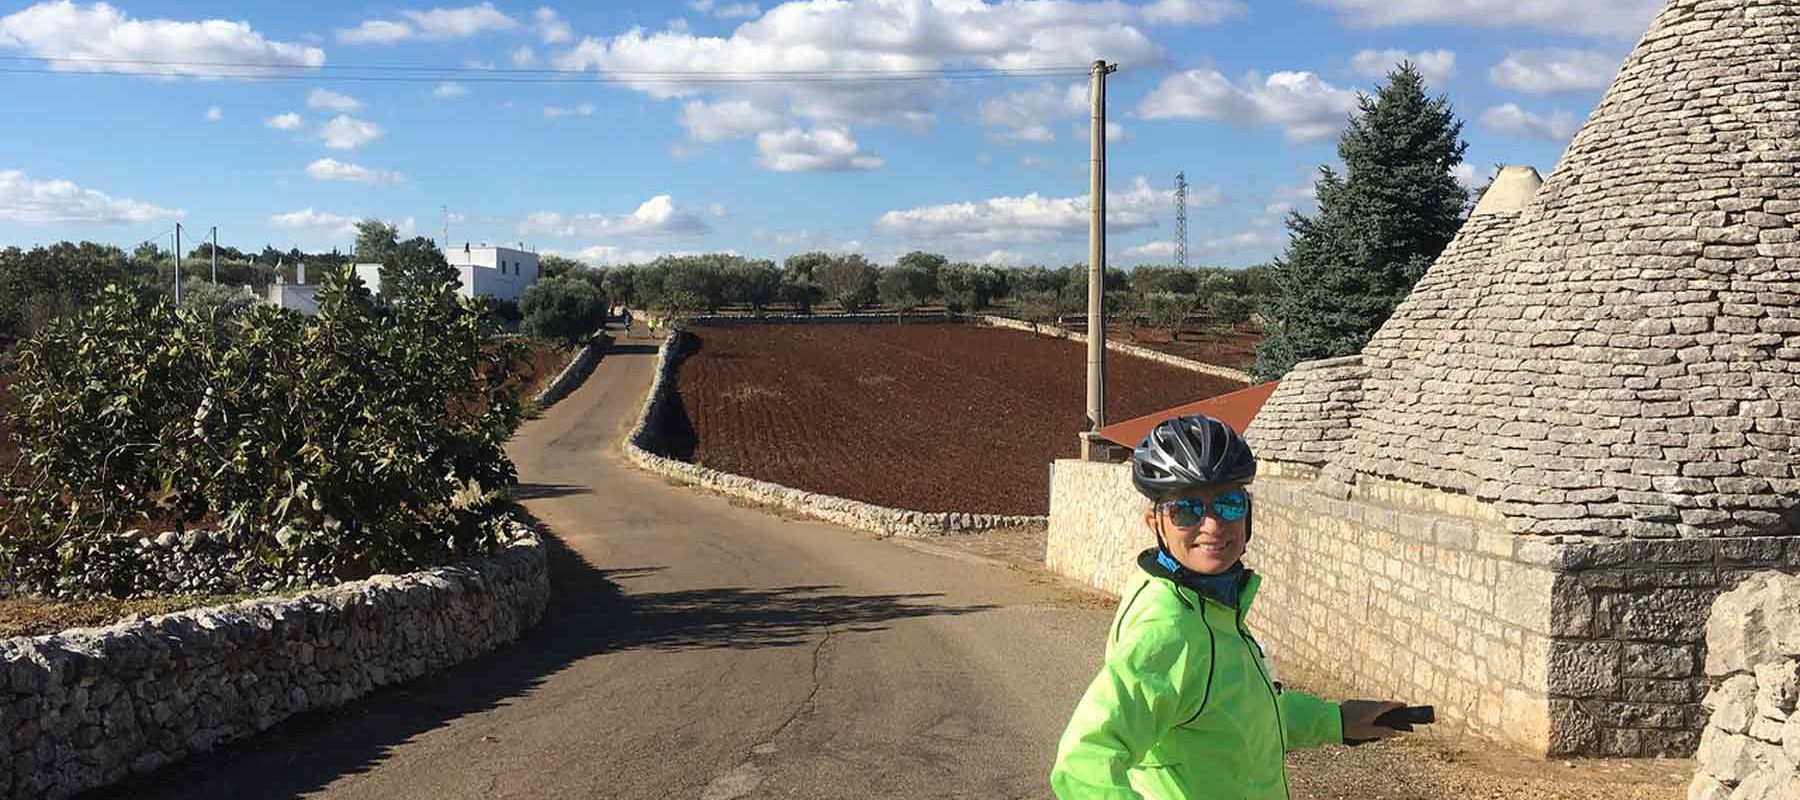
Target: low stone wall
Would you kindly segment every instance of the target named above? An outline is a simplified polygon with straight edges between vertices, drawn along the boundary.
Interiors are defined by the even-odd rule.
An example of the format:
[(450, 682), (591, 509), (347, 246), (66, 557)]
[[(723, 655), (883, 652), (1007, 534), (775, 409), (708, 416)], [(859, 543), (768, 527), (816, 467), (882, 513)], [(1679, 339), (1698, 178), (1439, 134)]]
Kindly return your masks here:
[(540, 410), (549, 408), (580, 386), (592, 370), (599, 357), (611, 347), (612, 338), (604, 333), (596, 333), (562, 371), (531, 400)]
[(401, 682), (467, 660), (515, 639), (542, 617), (550, 594), (544, 544), (528, 527), (513, 521), (509, 543), (494, 557), (398, 576), (380, 576), (283, 599), (262, 599), (38, 637), (0, 641), (0, 787), (11, 798), (60, 798), (151, 770), (267, 728), (294, 714), (343, 704), (383, 685)]
[(1705, 671), (1714, 684), (1703, 705), (1711, 712), (1699, 748), (1699, 768), (1687, 795), (1690, 800), (1790, 800), (1800, 797), (1800, 640), (1800, 576), (1768, 572), (1750, 579), (1716, 601), (1707, 624)]
[(658, 425), (667, 406), (684, 334), (677, 332), (665, 340), (659, 351), (654, 379), (636, 423), (624, 440), (625, 455), (637, 466), (655, 474), (761, 504), (770, 505), (850, 527), (891, 536), (923, 537), (1045, 524), (1046, 517), (914, 511), (884, 507), (838, 497), (800, 490), (664, 457), (656, 453)]
[[(1248, 385), (1256, 382), (1254, 376), (1246, 372), (1171, 355), (1125, 342), (1119, 342), (1109, 337), (1106, 343), (1107, 349), (1187, 370), (1221, 377)], [(1086, 334), (1051, 325), (1034, 325), (1028, 322), (992, 315), (975, 317), (984, 325), (1024, 331), (1085, 343), (1087, 339)]]
[[(1269, 578), (1253, 612), (1254, 625), (1286, 677), (1333, 694), (1387, 697), (1436, 705), (1445, 726), (1537, 755), (1685, 756), (1695, 751), (1702, 725), (1705, 611), (1716, 597), (1758, 570), (1800, 564), (1800, 550), (1784, 538), (1656, 541), (1510, 534), (1498, 512), (1466, 496), (1362, 477), (1342, 496), (1331, 496), (1292, 476), (1308, 469), (1269, 461), (1254, 485), (1254, 536), (1246, 562)], [(1141, 522), (1147, 503), (1131, 488), (1127, 466), (1062, 461), (1053, 473), (1047, 564), (1052, 570), (1117, 594), (1134, 573), (1133, 556), (1153, 541)]]
[(721, 314), (691, 316), (684, 321), (690, 326), (718, 326), (769, 324), (804, 325), (855, 324), (946, 324), (963, 322), (966, 318), (958, 314), (943, 312), (910, 312), (903, 315), (890, 312), (846, 313), (802, 315), (795, 314), (758, 316)]

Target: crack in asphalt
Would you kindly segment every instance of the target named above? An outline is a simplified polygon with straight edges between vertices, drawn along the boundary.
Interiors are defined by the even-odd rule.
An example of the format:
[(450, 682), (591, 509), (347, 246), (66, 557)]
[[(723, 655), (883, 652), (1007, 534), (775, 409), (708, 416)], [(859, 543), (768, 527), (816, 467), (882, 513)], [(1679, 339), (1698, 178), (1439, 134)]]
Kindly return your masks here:
[(741, 761), (730, 770), (709, 782), (702, 793), (703, 800), (732, 800), (747, 796), (764, 780), (755, 764), (757, 756), (768, 754), (774, 741), (778, 739), (806, 713), (815, 706), (817, 695), (822, 685), (822, 670), (823, 652), (836, 631), (827, 626), (812, 655), (812, 685), (807, 695), (769, 735), (753, 743)]

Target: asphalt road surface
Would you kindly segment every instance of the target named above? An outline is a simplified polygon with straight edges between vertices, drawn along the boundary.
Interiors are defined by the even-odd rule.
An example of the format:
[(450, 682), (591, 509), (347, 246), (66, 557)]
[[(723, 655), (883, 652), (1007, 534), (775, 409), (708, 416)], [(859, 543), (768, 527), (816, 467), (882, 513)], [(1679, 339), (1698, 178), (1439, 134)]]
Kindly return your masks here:
[(621, 339), (582, 387), (520, 433), (509, 448), (519, 467), (523, 502), (558, 538), (552, 553), (553, 600), (543, 623), (516, 644), (444, 673), (376, 693), (350, 708), (301, 716), (259, 736), (104, 794), (161, 799), (309, 797), (450, 800), (454, 798), (1048, 798), (1047, 777), (1059, 731), (1099, 661), (1109, 611), (1068, 602), (1068, 587), (989, 562), (930, 551), (827, 524), (786, 519), (667, 482), (629, 467), (617, 446), (648, 389), (656, 353), (648, 340)]

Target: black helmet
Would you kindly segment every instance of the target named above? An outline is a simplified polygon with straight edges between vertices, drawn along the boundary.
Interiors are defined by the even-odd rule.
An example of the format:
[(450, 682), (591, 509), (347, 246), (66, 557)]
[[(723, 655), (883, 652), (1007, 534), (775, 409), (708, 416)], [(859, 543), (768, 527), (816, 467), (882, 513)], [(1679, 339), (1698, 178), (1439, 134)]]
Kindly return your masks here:
[(1132, 481), (1140, 492), (1153, 500), (1161, 500), (1180, 490), (1207, 485), (1250, 482), (1256, 474), (1257, 462), (1247, 442), (1231, 426), (1210, 417), (1197, 415), (1170, 419), (1156, 425), (1134, 451), (1132, 459)]

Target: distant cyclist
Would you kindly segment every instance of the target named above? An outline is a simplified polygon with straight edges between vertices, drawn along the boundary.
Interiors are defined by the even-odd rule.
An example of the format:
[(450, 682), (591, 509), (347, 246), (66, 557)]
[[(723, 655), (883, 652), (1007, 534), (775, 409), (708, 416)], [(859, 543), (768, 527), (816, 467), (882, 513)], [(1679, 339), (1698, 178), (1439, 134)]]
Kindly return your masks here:
[(1250, 447), (1234, 429), (1210, 417), (1192, 416), (1160, 422), (1134, 451), (1131, 467), (1135, 487), (1155, 503), (1144, 519), (1157, 544), (1137, 557), (1142, 573), (1125, 592), (1108, 634), (1104, 664), (1077, 707), (1059, 745), (1050, 783), (1061, 800), (1198, 799), (1286, 800), (1290, 795), (1283, 762), (1286, 751), (1343, 742), (1386, 738), (1396, 733), (1374, 720), (1401, 703), (1350, 701), (1336, 705), (1309, 694), (1283, 689), (1244, 621), (1261, 582), (1241, 561), (1251, 536), (1251, 499), (1246, 490), (1258, 468)]

